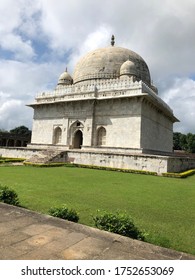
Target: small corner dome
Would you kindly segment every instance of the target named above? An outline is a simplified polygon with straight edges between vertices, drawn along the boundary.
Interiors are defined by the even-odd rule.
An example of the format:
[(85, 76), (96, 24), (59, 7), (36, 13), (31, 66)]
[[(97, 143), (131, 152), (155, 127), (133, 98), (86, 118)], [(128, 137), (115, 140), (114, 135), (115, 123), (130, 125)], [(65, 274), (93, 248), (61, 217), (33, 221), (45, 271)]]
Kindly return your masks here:
[(135, 65), (134, 62), (133, 62), (129, 60), (126, 61), (121, 65), (120, 70), (120, 76), (125, 75), (130, 75), (137, 76), (137, 70)]
[(73, 80), (69, 73), (68, 74), (67, 70), (63, 72), (60, 76), (58, 81), (58, 85), (71, 85), (73, 82)]

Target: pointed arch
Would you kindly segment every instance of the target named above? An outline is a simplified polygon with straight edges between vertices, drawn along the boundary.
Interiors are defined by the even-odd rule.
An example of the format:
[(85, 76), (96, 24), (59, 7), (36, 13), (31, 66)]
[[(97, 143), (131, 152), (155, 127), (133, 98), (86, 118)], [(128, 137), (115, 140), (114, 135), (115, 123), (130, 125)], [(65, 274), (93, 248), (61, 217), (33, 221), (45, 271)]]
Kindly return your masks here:
[(97, 146), (102, 146), (106, 145), (106, 129), (104, 127), (100, 127), (97, 132)]
[(71, 121), (71, 123), (70, 127), (68, 131), (69, 139), (68, 138), (69, 147), (72, 149), (81, 149), (83, 144), (83, 133), (84, 127), (83, 120), (76, 119), (78, 120)]
[(61, 143), (62, 137), (62, 129), (60, 127), (56, 127), (54, 130), (53, 139), (53, 144), (55, 144), (56, 145)]

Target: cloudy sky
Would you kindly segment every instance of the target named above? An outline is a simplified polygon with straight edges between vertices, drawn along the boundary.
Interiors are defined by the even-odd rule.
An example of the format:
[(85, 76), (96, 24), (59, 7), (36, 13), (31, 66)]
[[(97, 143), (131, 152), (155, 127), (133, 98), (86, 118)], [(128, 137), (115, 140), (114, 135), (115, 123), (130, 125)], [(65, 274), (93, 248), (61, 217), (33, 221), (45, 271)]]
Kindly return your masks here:
[(189, 0), (103, 0), (94, 1), (87, 0), (0, 0), (0, 129), (11, 129), (19, 125), (32, 126), (33, 110), (25, 105), (31, 103), (38, 92), (54, 89), (59, 76), (67, 67), (71, 74), (79, 58), (87, 52), (93, 49), (110, 45), (110, 36), (114, 33), (116, 40), (116, 45), (126, 47), (140, 54), (148, 64), (153, 82), (159, 88), (159, 96), (170, 105), (180, 122), (174, 125), (174, 131), (179, 131), (183, 133), (195, 132), (195, 0)]

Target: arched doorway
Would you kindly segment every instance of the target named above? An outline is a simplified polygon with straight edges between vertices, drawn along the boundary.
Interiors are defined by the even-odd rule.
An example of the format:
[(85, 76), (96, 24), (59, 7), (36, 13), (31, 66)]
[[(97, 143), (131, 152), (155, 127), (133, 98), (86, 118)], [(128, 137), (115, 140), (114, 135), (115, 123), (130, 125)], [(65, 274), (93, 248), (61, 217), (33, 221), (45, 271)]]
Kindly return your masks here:
[(81, 147), (83, 143), (83, 134), (81, 130), (77, 130), (75, 134), (74, 135), (73, 148), (77, 149), (81, 149)]

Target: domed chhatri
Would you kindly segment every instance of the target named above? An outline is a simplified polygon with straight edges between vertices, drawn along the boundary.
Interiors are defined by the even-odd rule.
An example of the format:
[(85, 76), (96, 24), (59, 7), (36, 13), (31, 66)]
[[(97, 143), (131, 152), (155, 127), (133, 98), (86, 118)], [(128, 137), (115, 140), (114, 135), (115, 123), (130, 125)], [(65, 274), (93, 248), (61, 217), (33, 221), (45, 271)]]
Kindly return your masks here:
[(129, 76), (134, 76), (136, 78), (138, 75), (137, 70), (135, 65), (132, 61), (128, 60), (129, 61), (124, 62), (121, 67), (120, 70), (120, 76), (124, 76), (122, 75)]
[(164, 154), (172, 152), (173, 138), (173, 123), (177, 121), (171, 109), (157, 94), (157, 90), (151, 82), (150, 73), (147, 64), (141, 56), (134, 52), (126, 48), (116, 46), (114, 36), (112, 36), (110, 46), (103, 48), (99, 48), (84, 55), (77, 63), (72, 78), (67, 69), (60, 75), (57, 86), (53, 91), (41, 93), (30, 106), (34, 108), (34, 114), (31, 144), (32, 147), (60, 149), (67, 152), (66, 159), (78, 163), (92, 165), (102, 165), (106, 166), (145, 170), (149, 170), (159, 172), (162, 164), (160, 160), (156, 163), (150, 163), (149, 157), (143, 156), (124, 159), (122, 155), (129, 157), (130, 154)]
[(75, 68), (73, 75), (74, 84), (79, 83), (85, 81), (101, 79), (111, 79), (120, 77), (120, 69), (123, 64), (129, 60), (135, 65), (137, 80), (141, 80), (149, 86), (151, 85), (150, 73), (147, 65), (143, 58), (136, 53), (128, 49), (114, 46), (104, 48), (100, 48), (90, 52), (80, 59)]
[(73, 80), (69, 73), (67, 71), (67, 67), (66, 70), (60, 75), (57, 86), (58, 87), (66, 85), (71, 85), (73, 82)]

